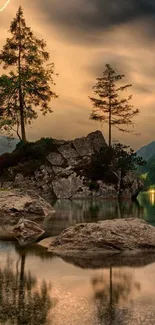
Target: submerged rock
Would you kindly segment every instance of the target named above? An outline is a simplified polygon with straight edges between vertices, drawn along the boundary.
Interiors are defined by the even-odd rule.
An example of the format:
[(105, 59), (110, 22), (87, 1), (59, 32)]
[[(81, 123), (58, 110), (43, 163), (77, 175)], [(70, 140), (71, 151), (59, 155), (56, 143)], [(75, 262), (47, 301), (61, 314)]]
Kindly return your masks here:
[(86, 223), (78, 224), (75, 226), (70, 227), (62, 232), (57, 238), (52, 241), (49, 250), (60, 256), (81, 257), (79, 258), (85, 257), (87, 258), (92, 257), (96, 257), (105, 254), (109, 256), (116, 253), (119, 254), (123, 253), (132, 254), (138, 251), (153, 250), (155, 253), (155, 228), (143, 220), (135, 218), (130, 218), (128, 219), (118, 219), (101, 221), (97, 223)]
[(43, 235), (45, 234), (45, 231), (36, 223), (30, 220), (29, 220), (22, 218), (21, 218), (16, 226), (13, 228), (12, 233), (18, 241), (21, 246), (25, 246), (26, 245), (37, 241), (43, 239)]

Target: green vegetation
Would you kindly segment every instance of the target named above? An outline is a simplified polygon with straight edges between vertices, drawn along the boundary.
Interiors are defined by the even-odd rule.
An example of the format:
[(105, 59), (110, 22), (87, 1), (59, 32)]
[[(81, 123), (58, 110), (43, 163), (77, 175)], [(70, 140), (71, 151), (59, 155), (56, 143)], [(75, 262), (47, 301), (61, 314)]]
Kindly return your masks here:
[(140, 177), (142, 180), (146, 180), (147, 178), (147, 173), (143, 173), (145, 174), (141, 174)]
[(110, 183), (114, 183), (118, 184), (119, 179), (121, 183), (123, 177), (129, 172), (127, 171), (136, 171), (137, 166), (144, 166), (145, 162), (142, 158), (137, 156), (136, 152), (133, 150), (128, 146), (118, 143), (116, 143), (112, 146), (101, 149), (99, 153), (95, 153), (93, 156), (92, 161), (90, 165), (85, 167), (85, 171), (84, 171), (87, 176), (94, 181), (97, 180), (102, 180), (106, 181)]
[(144, 166), (139, 166), (137, 170), (137, 173), (140, 178), (144, 180), (145, 190), (147, 190), (152, 187), (155, 183), (155, 155), (151, 155), (153, 156), (148, 160)]
[(42, 164), (48, 164), (47, 158), (46, 157), (48, 153), (52, 151), (56, 151), (57, 147), (56, 143), (55, 142), (52, 138), (43, 138), (38, 141), (34, 142), (26, 142), (26, 143), (21, 141), (18, 145), (17, 143), (16, 149), (11, 153), (6, 153), (0, 156), (0, 172), (5, 177), (5, 174), (7, 174), (7, 170), (11, 167), (13, 172), (16, 174), (16, 173), (20, 173), (24, 175), (25, 176), (33, 174)]
[(0, 126), (1, 132), (6, 132), (10, 135), (12, 132), (16, 132), (20, 140), (26, 141), (26, 135), (25, 126), (31, 124), (33, 120), (39, 117), (35, 108), (39, 107), (43, 115), (53, 111), (50, 106), (50, 102), (52, 98), (57, 98), (56, 93), (51, 90), (51, 85), (55, 85), (53, 80), (54, 70), (54, 63), (44, 65), (49, 59), (49, 54), (46, 50), (46, 44), (44, 40), (40, 40), (36, 38), (30, 28), (26, 24), (23, 14), (23, 9), (19, 7), (15, 18), (12, 22), (10, 28), (11, 37), (7, 39), (3, 49), (0, 54), (0, 63), (3, 64), (3, 68), (8, 70), (8, 74), (3, 74), (0, 78)]
[[(117, 82), (122, 80), (125, 76), (122, 74), (116, 74), (116, 73), (109, 64), (106, 64), (106, 68), (104, 72), (102, 77), (97, 78), (97, 84), (93, 87), (95, 94), (99, 98), (89, 97), (93, 104), (94, 108), (90, 117), (92, 119), (98, 121), (102, 123), (108, 123), (109, 131), (109, 146), (111, 146), (112, 140), (112, 127), (114, 126), (119, 130), (125, 132), (129, 132), (129, 126), (133, 126), (132, 118), (139, 113), (139, 109), (133, 109), (133, 107), (130, 103), (132, 96), (128, 96), (127, 98), (122, 98), (119, 93), (130, 87), (132, 85), (117, 86)], [(121, 125), (125, 125), (127, 127), (122, 129)]]

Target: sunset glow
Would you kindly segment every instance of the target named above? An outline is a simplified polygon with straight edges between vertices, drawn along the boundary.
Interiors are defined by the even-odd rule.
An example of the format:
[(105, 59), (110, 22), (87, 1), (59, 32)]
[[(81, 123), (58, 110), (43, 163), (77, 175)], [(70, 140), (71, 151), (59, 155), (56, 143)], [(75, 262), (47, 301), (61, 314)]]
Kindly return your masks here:
[[(97, 77), (101, 76), (106, 63), (111, 64), (114, 69), (125, 75), (124, 83), (132, 84), (129, 94), (133, 95), (132, 103), (135, 108), (140, 110), (139, 116), (135, 117), (133, 121), (135, 125), (135, 134), (140, 134), (140, 136), (135, 136), (128, 133), (123, 134), (116, 129), (113, 130), (113, 139), (131, 145), (132, 148), (137, 149), (154, 139), (154, 121), (155, 117), (154, 102), (154, 39), (152, 33), (154, 21), (155, 7), (153, 0), (148, 1), (144, 0), (146, 4), (146, 14), (135, 1), (129, 1), (130, 5), (130, 11), (123, 1), (115, 0), (115, 6), (110, 6), (110, 1), (92, 0), (92, 6), (87, 2), (66, 0), (63, 4), (61, 0), (43, 1), (39, 0), (35, 1), (27, 0), (0, 0), (0, 11), (4, 13), (1, 15), (0, 36), (0, 48), (2, 49), (7, 37), (11, 37), (8, 32), (12, 20), (13, 20), (20, 5), (22, 6), (27, 25), (31, 27), (32, 30), (37, 37), (46, 41), (50, 55), (50, 62), (55, 62), (55, 71), (59, 73), (59, 77), (55, 79), (56, 85), (54, 90), (60, 97), (51, 103), (53, 114), (50, 114), (46, 119), (40, 115), (38, 119), (34, 122), (34, 128), (28, 127), (28, 135), (29, 139), (34, 140), (44, 136), (65, 139), (69, 139), (86, 135), (91, 132), (100, 129), (107, 140), (108, 136), (108, 129), (107, 124), (102, 125), (89, 119), (93, 107), (88, 96), (93, 96), (93, 87)], [(4, 9), (8, 9), (6, 16)]]

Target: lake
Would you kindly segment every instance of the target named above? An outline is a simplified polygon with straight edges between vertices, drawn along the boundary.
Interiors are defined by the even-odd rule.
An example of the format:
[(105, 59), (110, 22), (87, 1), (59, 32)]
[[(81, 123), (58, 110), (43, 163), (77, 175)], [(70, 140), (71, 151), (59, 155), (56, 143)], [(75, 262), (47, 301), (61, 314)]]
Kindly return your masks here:
[[(45, 239), (43, 246), (38, 244), (34, 244), (22, 250), (16, 241), (0, 240), (0, 324), (13, 325), (123, 325), (151, 325), (155, 324), (155, 309), (154, 305), (155, 299), (155, 263), (147, 259), (143, 266), (138, 260), (136, 266), (128, 267), (123, 265), (116, 267), (112, 265), (106, 268), (91, 268), (89, 263), (83, 268), (67, 262), (50, 254), (44, 244), (50, 239)], [(55, 236), (68, 226), (81, 222), (97, 222), (105, 219), (134, 217), (143, 218), (153, 225), (155, 224), (155, 199), (154, 195), (145, 193), (140, 195), (137, 202), (124, 201), (120, 203), (114, 200), (112, 201), (103, 200), (93, 201), (58, 201), (55, 203), (56, 215), (45, 220), (44, 227), (52, 236)]]

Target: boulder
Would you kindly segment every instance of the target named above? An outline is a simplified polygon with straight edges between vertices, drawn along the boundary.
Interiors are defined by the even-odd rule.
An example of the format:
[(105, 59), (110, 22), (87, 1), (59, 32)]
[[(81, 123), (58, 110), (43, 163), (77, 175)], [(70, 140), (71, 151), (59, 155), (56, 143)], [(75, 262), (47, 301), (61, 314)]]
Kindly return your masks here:
[(85, 137), (81, 137), (76, 139), (72, 142), (75, 149), (78, 154), (82, 157), (86, 156), (90, 156), (92, 155), (94, 151), (91, 144), (91, 140), (89, 138)]
[(155, 227), (150, 225), (142, 219), (134, 218), (130, 218), (126, 219), (118, 219), (101, 221), (97, 223), (86, 223), (78, 224), (75, 226), (70, 227), (65, 230), (55, 239), (51, 243), (49, 250), (56, 254), (60, 256), (80, 257), (86, 258), (98, 256), (102, 255), (119, 254), (133, 254), (138, 251), (155, 251)]
[(55, 211), (51, 205), (38, 195), (35, 193), (31, 191), (24, 192), (24, 191), (16, 189), (11, 189), (13, 190), (1, 190), (0, 193), (0, 220), (4, 223), (11, 221), (11, 223), (16, 223), (17, 219), (21, 218), (21, 215), (25, 216), (31, 219), (32, 220), (42, 219), (43, 220), (47, 215), (55, 212)]
[(94, 152), (97, 151), (99, 152), (102, 147), (107, 147), (107, 145), (103, 136), (102, 132), (98, 130), (97, 131), (89, 133), (87, 137), (90, 140), (91, 144), (92, 147)]
[(72, 145), (73, 145), (77, 153), (82, 157), (87, 156), (91, 156), (95, 151), (99, 151), (102, 147), (108, 146), (107, 145), (101, 131), (94, 131), (96, 132), (92, 132), (86, 137), (84, 137), (78, 138), (73, 141), (72, 140)]
[(15, 227), (13, 228), (12, 233), (14, 236), (18, 241), (21, 246), (24, 246), (30, 243), (36, 242), (38, 240), (42, 240), (43, 236), (45, 233), (45, 231), (36, 223), (30, 220), (24, 219), (26, 218), (21, 218)]

